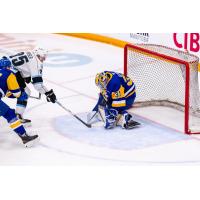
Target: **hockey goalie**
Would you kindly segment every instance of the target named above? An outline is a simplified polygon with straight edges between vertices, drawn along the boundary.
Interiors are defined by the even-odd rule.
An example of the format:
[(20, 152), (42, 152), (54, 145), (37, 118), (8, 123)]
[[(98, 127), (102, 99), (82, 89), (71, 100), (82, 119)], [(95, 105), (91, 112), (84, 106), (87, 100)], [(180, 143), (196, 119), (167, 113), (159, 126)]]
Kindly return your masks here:
[(95, 82), (96, 86), (100, 89), (99, 98), (97, 103), (91, 112), (87, 116), (87, 122), (91, 124), (99, 120), (103, 121), (105, 129), (110, 129), (120, 125), (124, 129), (131, 129), (135, 127), (140, 125), (140, 123), (133, 120), (133, 118), (131, 114), (126, 111), (131, 108), (134, 103), (136, 96), (135, 84), (130, 78), (123, 75), (123, 74), (110, 71), (104, 71), (97, 74), (95, 78)]

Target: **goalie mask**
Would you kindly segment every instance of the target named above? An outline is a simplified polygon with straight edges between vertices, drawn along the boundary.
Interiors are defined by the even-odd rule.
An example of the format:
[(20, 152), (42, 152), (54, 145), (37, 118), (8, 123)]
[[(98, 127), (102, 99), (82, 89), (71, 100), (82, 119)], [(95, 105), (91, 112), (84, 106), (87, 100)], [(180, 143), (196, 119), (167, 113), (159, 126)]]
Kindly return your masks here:
[(102, 73), (98, 73), (95, 78), (95, 83), (97, 86), (98, 87), (102, 90), (102, 89), (106, 89), (107, 83), (108, 78), (105, 72), (100, 72)]

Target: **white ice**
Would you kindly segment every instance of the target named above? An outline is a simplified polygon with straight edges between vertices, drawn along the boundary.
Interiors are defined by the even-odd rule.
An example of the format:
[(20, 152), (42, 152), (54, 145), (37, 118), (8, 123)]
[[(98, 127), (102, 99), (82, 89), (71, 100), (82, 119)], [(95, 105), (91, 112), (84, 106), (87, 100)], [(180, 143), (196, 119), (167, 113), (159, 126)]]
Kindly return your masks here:
[[(10, 129), (4, 119), (0, 118), (0, 165), (79, 165), (83, 164), (90, 165), (103, 165), (118, 164), (122, 165), (141, 164), (159, 164), (178, 165), (176, 164), (192, 165), (200, 163), (200, 140), (199, 136), (188, 136), (183, 134), (183, 113), (167, 108), (149, 107), (131, 110), (135, 117), (142, 122), (142, 127), (130, 131), (125, 131), (118, 128), (111, 131), (106, 131), (101, 127), (96, 127), (89, 129), (85, 127), (56, 104), (47, 103), (45, 97), (40, 100), (29, 99), (28, 106), (25, 117), (32, 119), (32, 127), (26, 129), (31, 133), (37, 133), (41, 139), (39, 145), (29, 149), (25, 149), (18, 138)], [(8, 34), (17, 40), (35, 40), (37, 44), (49, 49), (49, 58), (46, 63), (44, 70), (44, 76), (45, 84), (49, 89), (53, 88), (60, 102), (69, 109), (84, 119), (86, 119), (86, 113), (90, 111), (95, 104), (98, 97), (98, 90), (94, 83), (94, 78), (97, 72), (105, 70), (109, 70), (123, 72), (123, 49), (113, 46), (96, 42), (70, 37), (52, 34)], [(15, 107), (15, 100), (4, 99), (11, 107)], [(32, 95), (37, 95), (31, 85)]]

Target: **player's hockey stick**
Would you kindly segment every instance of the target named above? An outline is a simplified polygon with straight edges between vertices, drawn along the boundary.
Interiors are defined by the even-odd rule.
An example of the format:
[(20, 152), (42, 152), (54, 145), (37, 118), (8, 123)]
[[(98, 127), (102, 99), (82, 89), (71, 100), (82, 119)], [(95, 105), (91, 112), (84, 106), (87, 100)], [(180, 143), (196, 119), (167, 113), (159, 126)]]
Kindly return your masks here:
[(88, 123), (92, 121), (92, 120), (98, 113), (98, 111), (96, 111), (91, 118), (87, 121)]
[(29, 96), (30, 98), (40, 100), (41, 98), (41, 94), (40, 92), (38, 97), (34, 96)]
[(89, 124), (85, 122), (76, 115), (77, 114), (72, 113), (72, 111), (63, 106), (60, 102), (56, 101), (56, 103), (66, 111), (69, 113), (82, 123), (89, 128), (91, 128), (91, 124)]
[(100, 110), (96, 111), (93, 115), (93, 117), (92, 115), (88, 121), (87, 120), (88, 125), (89, 123), (91, 124), (93, 123), (90, 123), (94, 118), (95, 117), (97, 116), (95, 115), (99, 115), (99, 116), (101, 119), (102, 120), (98, 119), (98, 121), (106, 122), (105, 121)]

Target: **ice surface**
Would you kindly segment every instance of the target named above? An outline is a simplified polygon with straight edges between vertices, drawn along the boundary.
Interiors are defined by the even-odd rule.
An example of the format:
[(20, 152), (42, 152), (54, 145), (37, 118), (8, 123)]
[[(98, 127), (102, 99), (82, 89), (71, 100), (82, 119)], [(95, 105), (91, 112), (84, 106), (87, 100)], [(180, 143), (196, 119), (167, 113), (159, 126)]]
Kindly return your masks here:
[[(136, 115), (136, 119), (142, 123), (142, 127), (132, 130), (126, 131), (119, 128), (109, 131), (104, 130), (103, 127), (96, 127), (92, 129), (87, 129), (56, 104), (47, 103), (45, 97), (39, 100), (30, 99), (25, 117), (32, 119), (32, 127), (27, 129), (28, 132), (39, 134), (41, 140), (38, 146), (31, 149), (25, 149), (16, 135), (12, 133), (5, 120), (0, 117), (0, 165), (74, 165), (87, 164), (91, 165), (128, 164), (200, 164), (200, 143), (199, 136), (187, 136), (182, 133), (183, 114), (168, 108), (154, 108), (132, 109), (131, 112)], [(97, 100), (98, 91), (94, 83), (94, 78), (97, 72), (107, 70), (122, 71), (123, 61), (123, 49), (108, 45), (92, 41), (52, 34), (7, 34), (16, 41), (24, 41), (24, 43), (30, 43), (50, 49), (50, 56), (46, 62), (44, 70), (44, 78), (45, 84), (49, 89), (53, 88), (60, 102), (75, 113), (84, 118), (87, 112), (91, 111)], [(15, 107), (15, 100), (4, 99), (11, 107)], [(0, 46), (9, 50), (14, 50), (12, 46), (7, 47), (5, 43)], [(33, 91), (32, 95), (37, 95), (37, 92)]]
[[(127, 150), (142, 149), (158, 145), (166, 144), (183, 140), (191, 139), (188, 135), (186, 135), (174, 130), (151, 121), (149, 121), (138, 116), (134, 116), (134, 120), (135, 120), (141, 123), (141, 126), (130, 130), (122, 129), (121, 127), (117, 127), (113, 129), (107, 130), (103, 128), (103, 123), (99, 124), (102, 126), (95, 126), (89, 129), (74, 118), (70, 116), (64, 116), (59, 117), (55, 119), (55, 129), (64, 136), (70, 139), (84, 143), (97, 146), (104, 147), (112, 149)], [(86, 115), (84, 112), (83, 114), (79, 114), (79, 116), (86, 120)]]

